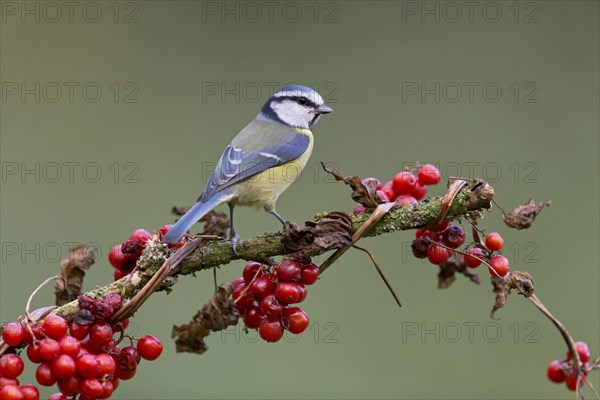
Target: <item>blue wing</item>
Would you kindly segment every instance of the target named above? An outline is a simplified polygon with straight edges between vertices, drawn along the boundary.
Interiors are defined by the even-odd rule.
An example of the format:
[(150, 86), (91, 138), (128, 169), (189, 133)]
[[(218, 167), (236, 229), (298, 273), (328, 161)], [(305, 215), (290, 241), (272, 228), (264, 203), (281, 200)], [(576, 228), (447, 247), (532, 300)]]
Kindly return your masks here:
[[(215, 193), (223, 189), (247, 179), (261, 172), (273, 167), (287, 163), (301, 156), (308, 148), (310, 144), (310, 139), (307, 135), (291, 129), (287, 130), (282, 134), (280, 142), (261, 149), (257, 149), (246, 151), (243, 148), (248, 146), (235, 147), (236, 140), (229, 144), (223, 154), (215, 170), (211, 176), (204, 192), (197, 201), (206, 201)], [(259, 135), (262, 133), (258, 132), (255, 134)]]

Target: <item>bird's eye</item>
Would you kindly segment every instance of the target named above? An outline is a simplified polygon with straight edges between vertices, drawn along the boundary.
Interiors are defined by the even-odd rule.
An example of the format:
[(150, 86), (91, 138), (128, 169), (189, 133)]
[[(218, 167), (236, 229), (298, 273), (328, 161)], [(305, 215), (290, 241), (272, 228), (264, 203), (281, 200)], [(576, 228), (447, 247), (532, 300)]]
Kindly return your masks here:
[(298, 99), (298, 103), (303, 106), (308, 104), (308, 99), (304, 98), (303, 99), (302, 97)]

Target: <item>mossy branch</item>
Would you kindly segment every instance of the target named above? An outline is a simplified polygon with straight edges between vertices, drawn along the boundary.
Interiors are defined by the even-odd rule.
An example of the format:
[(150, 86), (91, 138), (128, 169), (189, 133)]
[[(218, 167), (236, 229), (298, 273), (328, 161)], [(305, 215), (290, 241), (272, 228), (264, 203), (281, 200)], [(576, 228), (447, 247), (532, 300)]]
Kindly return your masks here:
[[(482, 181), (478, 181), (463, 187), (453, 198), (452, 203), (444, 205), (443, 197), (435, 197), (424, 200), (413, 206), (400, 207), (391, 211), (362, 236), (370, 237), (398, 231), (418, 228), (438, 224), (440, 214), (448, 221), (459, 217), (470, 218), (481, 218), (490, 207), (494, 192), (490, 185)], [(177, 265), (157, 290), (169, 290), (176, 281), (178, 275), (187, 275), (206, 269), (219, 267), (237, 259), (263, 261), (270, 257), (286, 255), (292, 253), (282, 243), (284, 233), (270, 233), (238, 242), (238, 256), (233, 251), (229, 240), (216, 240), (204, 241)], [(129, 276), (102, 287), (97, 288), (85, 294), (96, 298), (104, 298), (108, 293), (117, 292), (130, 296), (141, 289), (161, 266), (174, 253), (156, 238), (148, 243), (133, 273)], [(79, 309), (77, 301), (73, 301), (52, 311), (68, 319), (72, 319)], [(357, 231), (369, 217), (370, 211), (352, 217), (352, 232)], [(324, 217), (327, 213), (320, 213), (315, 218), (316, 222)]]

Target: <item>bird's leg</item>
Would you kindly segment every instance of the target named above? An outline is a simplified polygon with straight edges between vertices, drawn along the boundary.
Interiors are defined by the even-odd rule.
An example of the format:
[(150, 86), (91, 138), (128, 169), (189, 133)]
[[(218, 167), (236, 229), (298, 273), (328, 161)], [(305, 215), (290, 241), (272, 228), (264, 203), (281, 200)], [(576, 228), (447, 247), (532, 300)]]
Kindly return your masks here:
[(282, 216), (277, 213), (274, 207), (265, 207), (265, 211), (273, 215), (282, 223), (284, 227), (286, 226), (287, 222)]
[(228, 204), (230, 211), (230, 237), (232, 244), (233, 251), (236, 256), (238, 256), (238, 253), (236, 247), (238, 242), (240, 238), (238, 234), (236, 232), (234, 226), (234, 221), (233, 217), (234, 211), (234, 207), (235, 206), (230, 203), (228, 203)]

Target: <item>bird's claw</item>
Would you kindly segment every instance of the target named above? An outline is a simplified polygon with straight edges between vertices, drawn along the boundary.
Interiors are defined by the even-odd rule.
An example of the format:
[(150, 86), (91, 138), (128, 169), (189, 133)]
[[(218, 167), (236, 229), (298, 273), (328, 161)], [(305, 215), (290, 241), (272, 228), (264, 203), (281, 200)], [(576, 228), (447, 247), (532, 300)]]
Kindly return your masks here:
[(237, 244), (240, 238), (239, 235), (235, 234), (231, 236), (231, 240), (232, 246), (233, 251), (236, 256), (239, 256), (237, 249)]

